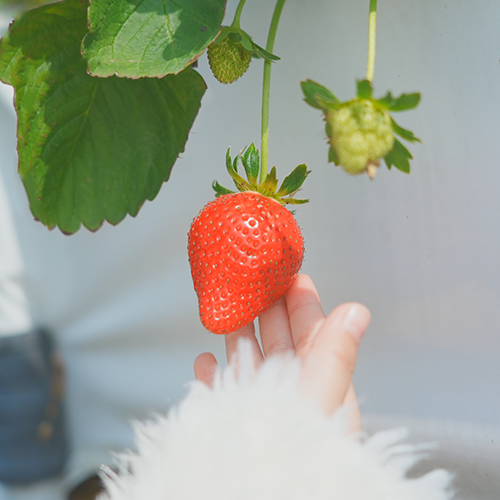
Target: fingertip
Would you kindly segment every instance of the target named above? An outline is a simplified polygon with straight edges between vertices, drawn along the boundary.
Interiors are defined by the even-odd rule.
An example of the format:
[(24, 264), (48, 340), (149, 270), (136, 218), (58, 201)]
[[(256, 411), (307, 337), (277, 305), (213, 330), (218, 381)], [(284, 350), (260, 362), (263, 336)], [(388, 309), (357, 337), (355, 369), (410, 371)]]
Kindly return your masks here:
[(361, 341), (368, 326), (371, 320), (371, 314), (368, 308), (360, 303), (352, 302), (344, 304), (345, 311), (343, 319), (343, 325), (346, 331), (350, 333), (358, 342)]
[(302, 273), (297, 275), (295, 280), (294, 281), (293, 286), (299, 286), (305, 288), (311, 288), (315, 289), (315, 286), (311, 278), (308, 274)]
[(196, 380), (203, 382), (208, 385), (212, 387), (213, 380), (216, 373), (218, 369), (218, 365), (217, 361), (215, 357), (212, 353), (206, 352), (201, 354), (195, 359), (194, 364), (194, 371)]

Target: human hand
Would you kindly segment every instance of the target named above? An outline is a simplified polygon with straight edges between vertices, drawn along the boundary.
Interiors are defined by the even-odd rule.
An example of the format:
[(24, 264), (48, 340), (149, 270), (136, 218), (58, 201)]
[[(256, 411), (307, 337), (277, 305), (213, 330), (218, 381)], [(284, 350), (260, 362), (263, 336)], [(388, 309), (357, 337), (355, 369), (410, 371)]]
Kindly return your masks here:
[[(317, 290), (308, 275), (300, 274), (287, 293), (259, 317), (262, 351), (255, 336), (255, 329), (253, 324), (225, 336), (227, 357), (230, 362), (237, 353), (237, 346), (239, 338), (245, 338), (251, 343), (256, 367), (260, 365), (266, 357), (292, 350), (302, 361), (301, 388), (304, 395), (317, 401), (321, 410), (329, 416), (344, 403), (351, 407), (351, 431), (361, 430), (361, 420), (352, 381), (359, 344), (370, 321), (370, 313), (366, 307), (357, 303), (346, 303), (337, 307), (326, 317), (323, 311)], [(210, 353), (202, 353), (195, 361), (194, 367), (196, 379), (211, 385), (215, 373), (218, 367), (215, 357)]]

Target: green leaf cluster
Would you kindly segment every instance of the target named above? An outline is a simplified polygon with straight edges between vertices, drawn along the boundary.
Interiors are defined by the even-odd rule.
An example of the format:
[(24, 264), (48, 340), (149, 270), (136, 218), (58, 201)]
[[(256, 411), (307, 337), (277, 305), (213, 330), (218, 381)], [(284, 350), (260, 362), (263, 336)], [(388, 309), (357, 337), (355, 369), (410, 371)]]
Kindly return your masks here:
[(213, 0), (207, 1), (193, 0), (91, 0), (88, 14), (89, 32), (85, 37), (82, 47), (84, 56), (88, 63), (89, 72), (96, 76), (105, 77), (113, 75), (130, 78), (151, 77), (160, 77), (170, 74), (177, 74), (198, 58), (219, 33), (225, 10), (226, 0)]
[(33, 8), (37, 7), (44, 4), (53, 2), (58, 0), (0, 0), (0, 10), (5, 9), (13, 10), (19, 12)]
[[(394, 98), (390, 91), (382, 99), (374, 99), (372, 84), (367, 80), (358, 80), (357, 85), (357, 99), (372, 101), (375, 107), (390, 112), (398, 112), (413, 109), (420, 103), (420, 93), (403, 94)], [(340, 102), (331, 90), (311, 80), (301, 82), (305, 102), (314, 108), (322, 110), (326, 119), (328, 112), (336, 111), (345, 105), (349, 105), (352, 101)], [(410, 160), (412, 156), (405, 146), (395, 137), (393, 149), (383, 158), (389, 169), (393, 166), (405, 173), (410, 173)], [(421, 142), (419, 138), (415, 136), (413, 132), (398, 125), (391, 116), (393, 134), (409, 142)], [(331, 140), (327, 160), (339, 166), (339, 159)], [(327, 137), (331, 138), (332, 132), (328, 119), (325, 128)]]
[[(306, 165), (302, 164), (296, 167), (283, 181), (278, 190), (278, 184), (276, 167), (273, 167), (266, 177), (259, 182), (260, 162), (259, 150), (252, 144), (232, 159), (230, 153), (230, 149), (227, 150), (226, 157), (226, 168), (236, 187), (239, 192), (249, 191), (253, 191), (274, 199), (284, 205), (289, 204), (297, 205), (306, 203), (310, 200), (304, 199), (299, 199), (293, 198), (309, 174)], [(222, 186), (214, 180), (213, 187), (217, 197), (234, 193), (234, 192)], [(238, 172), (238, 164), (240, 161), (243, 166), (247, 179), (245, 180)]]
[(64, 0), (25, 12), (16, 20), (0, 43), (0, 80), (14, 87), (18, 122), (19, 171), (26, 190), (33, 215), (49, 228), (57, 227), (65, 233), (75, 233), (82, 225), (95, 231), (106, 220), (115, 225), (128, 214), (135, 216), (144, 202), (153, 199), (170, 176), (173, 165), (184, 148), (207, 85), (190, 65), (217, 36), (224, 16), (226, 0), (91, 0)]

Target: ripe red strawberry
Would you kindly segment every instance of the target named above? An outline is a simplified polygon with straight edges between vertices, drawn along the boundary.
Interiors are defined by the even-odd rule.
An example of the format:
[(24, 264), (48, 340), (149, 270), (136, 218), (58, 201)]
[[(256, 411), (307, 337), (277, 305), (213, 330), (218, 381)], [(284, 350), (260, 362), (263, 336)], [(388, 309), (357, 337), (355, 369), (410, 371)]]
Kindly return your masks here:
[(261, 184), (256, 184), (255, 168), (259, 162), (258, 151), (251, 145), (241, 157), (250, 182), (245, 181), (236, 171), (237, 157), (233, 164), (228, 154), (227, 164), (229, 172), (242, 192), (234, 193), (215, 183), (214, 187), (220, 196), (207, 204), (193, 221), (188, 236), (188, 251), (192, 277), (199, 304), (199, 312), (202, 323), (210, 331), (217, 334), (230, 333), (250, 323), (286, 292), (299, 272), (304, 257), (304, 241), (300, 230), (291, 212), (282, 205), (286, 203), (298, 204), (306, 202), (292, 197), (308, 174), (305, 165), (300, 165), (284, 180), (280, 189), (276, 191), (277, 184), (275, 167)]
[(198, 297), (200, 318), (205, 327), (211, 332), (221, 334), (233, 332), (251, 322), (286, 292), (299, 271), (303, 260), (304, 246), (302, 234), (292, 214), (277, 201), (251, 191), (224, 195), (207, 204), (193, 222), (189, 233), (188, 250), (194, 287)]

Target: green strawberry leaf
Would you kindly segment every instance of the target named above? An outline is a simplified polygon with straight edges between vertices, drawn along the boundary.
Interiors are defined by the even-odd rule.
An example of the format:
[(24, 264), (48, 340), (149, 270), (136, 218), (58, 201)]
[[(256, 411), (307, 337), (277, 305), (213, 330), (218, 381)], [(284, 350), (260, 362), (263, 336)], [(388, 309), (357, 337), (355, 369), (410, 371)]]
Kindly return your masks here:
[(280, 197), (290, 195), (298, 191), (307, 177), (309, 173), (305, 164), (301, 164), (294, 169), (283, 181), (281, 186), (276, 194), (276, 195)]
[(420, 101), (420, 93), (404, 94), (395, 99), (389, 91), (384, 98), (375, 101), (380, 105), (391, 111), (396, 112), (412, 109), (416, 107)]
[(400, 141), (396, 139), (394, 145), (393, 149), (386, 155), (384, 159), (388, 168), (390, 169), (392, 165), (393, 165), (401, 171), (406, 173), (410, 173), (410, 168), (409, 159), (413, 158), (409, 151), (403, 145)]
[(81, 224), (94, 231), (106, 220), (115, 225), (128, 214), (135, 216), (144, 202), (155, 198), (164, 182), (168, 180), (175, 161), (184, 148), (206, 87), (200, 75), (191, 69), (160, 79), (125, 80), (114, 77), (100, 79), (89, 76), (80, 53), (81, 40), (87, 31), (87, 0), (66, 0), (25, 12), (11, 27), (0, 43), (0, 80), (15, 86), (18, 130), (19, 171), (27, 193), (33, 215), (49, 227), (58, 226), (63, 232), (76, 233)]
[(371, 99), (373, 90), (371, 83), (367, 80), (357, 80), (357, 94), (358, 98), (363, 99)]
[(394, 132), (404, 139), (410, 142), (422, 142), (419, 138), (415, 136), (413, 132), (408, 130), (401, 127), (391, 118), (392, 127)]
[(249, 183), (253, 185), (257, 185), (260, 169), (260, 165), (259, 152), (253, 143), (244, 151), (241, 157), (241, 160), (245, 170)]
[(308, 80), (300, 83), (304, 96), (304, 101), (314, 108), (323, 110), (334, 109), (338, 109), (340, 102), (330, 90), (323, 86), (311, 80)]
[(83, 42), (83, 53), (88, 62), (88, 70), (92, 75), (106, 77), (113, 75), (132, 78), (148, 77), (160, 77), (170, 74), (177, 74), (198, 58), (206, 48), (218, 35), (225, 12), (226, 0), (92, 0), (88, 11), (89, 31)]

